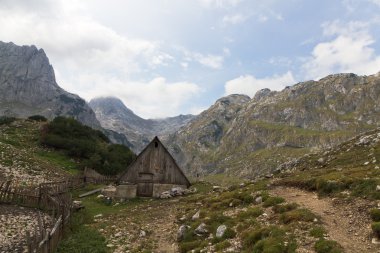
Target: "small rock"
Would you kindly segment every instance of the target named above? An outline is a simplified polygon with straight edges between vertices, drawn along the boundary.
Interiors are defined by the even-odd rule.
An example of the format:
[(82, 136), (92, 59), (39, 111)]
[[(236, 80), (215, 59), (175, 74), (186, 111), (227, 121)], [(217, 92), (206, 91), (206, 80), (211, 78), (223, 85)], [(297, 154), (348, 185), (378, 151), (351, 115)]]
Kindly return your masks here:
[(95, 219), (100, 218), (104, 215), (101, 214), (98, 214), (94, 216)]
[(106, 247), (110, 248), (114, 247), (114, 244), (107, 244)]
[(119, 232), (115, 234), (114, 237), (121, 237), (123, 235), (121, 234), (123, 233)]
[(323, 164), (325, 160), (323, 159), (325, 158), (319, 158), (317, 161), (318, 163)]
[(372, 243), (373, 244), (379, 245), (380, 243), (379, 239), (375, 237), (374, 238), (373, 237), (371, 241)]
[(224, 234), (227, 228), (227, 226), (225, 225), (221, 225), (217, 228), (216, 233), (216, 237), (219, 238), (223, 237)]
[(380, 185), (377, 185), (376, 187), (376, 191), (380, 191)]
[(140, 237), (145, 237), (146, 236), (146, 232), (143, 230), (141, 230), (139, 236)]
[(194, 233), (198, 235), (204, 235), (208, 233), (208, 231), (206, 227), (206, 224), (205, 223), (201, 223), (195, 230)]
[(200, 210), (198, 210), (192, 217), (192, 219), (193, 221), (199, 219), (200, 215)]
[(256, 198), (255, 201), (256, 204), (261, 204), (262, 202), (263, 201), (261, 196), (260, 196)]
[(182, 240), (186, 232), (189, 227), (190, 226), (185, 225), (181, 225), (178, 230), (177, 235), (177, 240), (180, 241)]
[(366, 165), (365, 166), (369, 164), (368, 160), (367, 162), (366, 162), (362, 165)]
[(105, 196), (103, 194), (99, 194), (99, 196), (98, 194), (96, 198), (101, 199), (99, 198), (104, 198)]

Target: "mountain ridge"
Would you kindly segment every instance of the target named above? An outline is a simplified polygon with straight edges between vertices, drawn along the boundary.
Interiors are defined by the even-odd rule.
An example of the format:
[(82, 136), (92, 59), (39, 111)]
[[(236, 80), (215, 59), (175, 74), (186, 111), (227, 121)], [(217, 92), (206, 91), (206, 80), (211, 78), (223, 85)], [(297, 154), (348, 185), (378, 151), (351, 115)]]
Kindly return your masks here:
[(54, 70), (47, 57), (43, 49), (39, 49), (35, 46), (18, 46), (11, 42), (7, 43), (0, 41), (0, 115), (11, 116), (25, 118), (36, 114), (44, 116), (50, 119), (61, 115), (73, 117), (78, 120), (87, 125), (95, 128), (99, 128), (100, 124), (96, 118), (95, 114), (85, 101), (77, 95), (67, 92), (58, 85), (55, 78)]

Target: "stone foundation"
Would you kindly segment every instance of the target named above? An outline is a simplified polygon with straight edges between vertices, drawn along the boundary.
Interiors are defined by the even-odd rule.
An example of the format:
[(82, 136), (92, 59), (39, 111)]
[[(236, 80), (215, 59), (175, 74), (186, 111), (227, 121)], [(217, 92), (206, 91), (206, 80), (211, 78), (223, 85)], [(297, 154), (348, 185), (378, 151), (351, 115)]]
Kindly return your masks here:
[(115, 196), (116, 198), (120, 198), (129, 199), (134, 198), (136, 197), (137, 189), (137, 185), (135, 184), (121, 184), (116, 187), (116, 192)]

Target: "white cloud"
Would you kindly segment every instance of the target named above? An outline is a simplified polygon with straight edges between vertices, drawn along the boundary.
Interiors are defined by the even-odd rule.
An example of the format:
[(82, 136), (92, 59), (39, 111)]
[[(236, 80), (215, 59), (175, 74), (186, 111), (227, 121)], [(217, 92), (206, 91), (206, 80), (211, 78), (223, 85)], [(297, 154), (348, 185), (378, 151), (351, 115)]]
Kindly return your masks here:
[(291, 72), (290, 71), (282, 75), (275, 75), (270, 77), (259, 79), (251, 75), (241, 76), (235, 79), (226, 82), (225, 87), (225, 95), (234, 94), (245, 94), (251, 97), (253, 97), (256, 92), (264, 88), (268, 88), (272, 90), (282, 90), (285, 86), (294, 84), (296, 82)]
[(326, 36), (333, 36), (334, 38), (330, 41), (320, 43), (315, 46), (312, 52), (312, 55), (303, 66), (307, 78), (318, 79), (332, 73), (349, 72), (365, 75), (377, 73), (380, 69), (380, 56), (375, 54), (375, 50), (371, 47), (375, 42), (374, 38), (371, 35), (368, 28), (370, 24), (365, 22), (349, 22), (347, 25), (337, 21), (332, 22), (323, 24), (324, 34)]
[[(116, 96), (123, 100), (126, 105), (136, 113), (141, 116), (147, 118), (160, 118), (170, 116), (175, 116), (182, 113), (189, 113), (194, 111), (192, 109), (184, 108), (193, 98), (198, 96), (202, 91), (202, 90), (197, 84), (189, 82), (175, 82), (171, 83), (161, 76), (145, 82), (124, 81), (116, 78), (111, 77), (107, 78), (102, 75), (91, 74), (93, 75), (81, 75), (79, 79), (76, 83), (66, 83), (65, 85), (73, 89), (78, 85), (84, 87), (89, 86), (91, 87), (84, 97), (85, 99), (89, 100), (92, 98), (102, 96)], [(104, 91), (104, 84), (106, 84), (108, 89)]]
[(183, 53), (185, 56), (185, 61), (187, 62), (194, 61), (206, 67), (214, 69), (219, 69), (223, 68), (224, 56), (228, 56), (230, 53), (228, 49), (224, 48), (223, 51), (223, 55), (206, 54), (202, 54), (198, 52), (192, 52), (185, 49), (180, 49)]
[(370, 0), (370, 2), (371, 2), (379, 6), (380, 6), (380, 0)]
[(208, 8), (222, 8), (227, 9), (227, 8), (236, 6), (242, 2), (244, 0), (198, 0), (201, 5), (202, 6)]
[[(98, 22), (87, 15), (80, 1), (63, 0), (59, 1), (38, 0), (29, 5), (29, 1), (4, 0), (0, 6), (0, 39), (6, 41), (11, 41), (20, 45), (28, 45), (32, 44), (44, 49), (54, 67), (58, 84), (67, 91), (78, 94), (88, 100), (96, 96), (110, 95), (119, 97), (124, 100), (127, 106), (132, 108), (140, 115), (144, 117), (156, 117), (173, 116), (180, 113), (188, 113), (192, 104), (190, 99), (197, 96), (202, 90), (197, 85), (188, 81), (169, 82), (159, 74), (155, 75), (151, 73), (159, 66), (165, 66), (176, 61), (174, 57), (163, 50), (164, 44), (161, 42), (137, 38), (129, 38)], [(202, 64), (214, 68), (220, 68), (223, 62), (222, 56), (196, 54), (193, 58)], [(160, 76), (147, 81), (142, 81), (134, 76), (145, 76)], [(181, 65), (186, 68), (186, 63)]]
[(222, 20), (224, 24), (237, 24), (242, 23), (248, 19), (248, 16), (242, 15), (244, 14), (236, 13), (238, 14), (229, 15), (225, 15)]

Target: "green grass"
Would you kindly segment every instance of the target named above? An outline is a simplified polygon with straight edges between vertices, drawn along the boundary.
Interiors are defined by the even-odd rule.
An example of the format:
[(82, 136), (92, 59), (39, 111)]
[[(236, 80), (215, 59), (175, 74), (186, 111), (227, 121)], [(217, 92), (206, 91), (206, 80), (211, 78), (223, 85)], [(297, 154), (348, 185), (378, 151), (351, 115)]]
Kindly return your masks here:
[(312, 236), (316, 238), (323, 238), (326, 233), (327, 235), (327, 233), (326, 229), (321, 226), (317, 226), (313, 227), (310, 231), (310, 236)]
[(47, 161), (56, 166), (64, 168), (67, 172), (73, 175), (76, 175), (80, 173), (80, 169), (77, 163), (66, 155), (58, 151), (41, 150), (36, 152), (36, 157), (45, 161)]
[(380, 209), (375, 208), (370, 210), (370, 215), (373, 221), (378, 222), (380, 222)]
[(295, 209), (281, 214), (280, 217), (280, 221), (284, 223), (284, 224), (288, 224), (294, 222), (302, 221), (307, 222), (311, 222), (316, 218), (317, 218), (310, 210), (306, 209)]
[(317, 253), (343, 253), (343, 250), (341, 246), (336, 242), (331, 240), (321, 239), (315, 243), (315, 247), (314, 248)]
[(106, 239), (96, 230), (86, 225), (92, 222), (92, 218), (89, 212), (85, 209), (78, 212), (74, 213), (69, 224), (65, 238), (61, 241), (57, 250), (57, 253), (68, 253), (66, 252), (75, 253), (110, 253), (110, 250), (106, 246)]
[(271, 196), (269, 197), (263, 202), (263, 206), (266, 207), (268, 207), (276, 205), (284, 202), (285, 200), (281, 197), (275, 196)]

